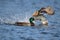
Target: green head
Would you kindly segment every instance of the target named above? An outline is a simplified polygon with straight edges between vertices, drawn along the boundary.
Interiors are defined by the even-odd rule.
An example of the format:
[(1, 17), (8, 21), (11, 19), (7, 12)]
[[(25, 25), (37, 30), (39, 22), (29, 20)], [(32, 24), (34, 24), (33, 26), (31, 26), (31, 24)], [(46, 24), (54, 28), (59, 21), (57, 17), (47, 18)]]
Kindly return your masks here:
[(33, 23), (34, 19), (32, 16), (29, 20), (30, 23)]

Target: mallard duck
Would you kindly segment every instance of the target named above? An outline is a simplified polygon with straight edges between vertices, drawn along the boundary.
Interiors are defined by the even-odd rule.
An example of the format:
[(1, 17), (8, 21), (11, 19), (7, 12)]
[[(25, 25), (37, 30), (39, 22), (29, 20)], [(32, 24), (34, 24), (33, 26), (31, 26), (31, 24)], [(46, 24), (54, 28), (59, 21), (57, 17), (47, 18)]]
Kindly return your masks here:
[(33, 20), (35, 19), (31, 17), (32, 18), (29, 18), (30, 23), (26, 22), (16, 22), (15, 25), (20, 26), (34, 26)]

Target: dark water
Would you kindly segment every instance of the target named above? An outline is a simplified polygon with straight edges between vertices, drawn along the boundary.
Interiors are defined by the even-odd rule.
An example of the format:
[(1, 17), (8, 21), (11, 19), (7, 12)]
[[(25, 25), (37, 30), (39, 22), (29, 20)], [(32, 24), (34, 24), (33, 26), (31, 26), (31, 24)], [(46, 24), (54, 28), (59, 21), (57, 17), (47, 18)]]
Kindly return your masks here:
[[(60, 40), (60, 0), (0, 0), (0, 40)], [(24, 21), (28, 22), (28, 20), (32, 15), (34, 11), (38, 10), (42, 7), (47, 7), (45, 6), (49, 6), (53, 7), (54, 11), (55, 9), (55, 14), (51, 16), (49, 15), (44, 15), (46, 16), (49, 23), (49, 26), (40, 26), (42, 25), (38, 26), (33, 26), (31, 27), (29, 26), (25, 27), (27, 26), (22, 26), (8, 25), (7, 25), (3, 23), (8, 23), (13, 24), (17, 21)]]

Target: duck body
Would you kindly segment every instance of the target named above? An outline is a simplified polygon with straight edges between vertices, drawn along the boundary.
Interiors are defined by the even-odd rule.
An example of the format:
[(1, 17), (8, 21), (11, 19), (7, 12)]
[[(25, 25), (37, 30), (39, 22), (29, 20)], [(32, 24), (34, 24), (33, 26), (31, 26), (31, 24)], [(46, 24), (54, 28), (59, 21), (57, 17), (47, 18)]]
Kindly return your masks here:
[(34, 24), (26, 22), (16, 22), (15, 25), (20, 26), (34, 26)]
[(15, 25), (20, 26), (30, 26), (30, 23), (26, 22), (16, 22)]

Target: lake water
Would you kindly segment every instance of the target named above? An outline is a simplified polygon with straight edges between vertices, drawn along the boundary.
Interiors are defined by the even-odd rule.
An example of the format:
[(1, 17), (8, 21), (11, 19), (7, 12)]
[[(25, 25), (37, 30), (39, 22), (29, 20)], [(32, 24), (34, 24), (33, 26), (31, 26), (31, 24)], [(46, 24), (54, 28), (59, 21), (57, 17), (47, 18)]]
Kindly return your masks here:
[[(0, 40), (60, 40), (60, 0), (0, 0)], [(26, 22), (24, 21), (28, 22), (29, 19), (32, 15), (34, 11), (38, 10), (43, 7), (46, 7), (49, 6), (53, 7), (54, 11), (55, 9), (55, 14), (51, 16), (52, 15), (45, 15), (49, 23), (48, 26), (40, 26), (42, 25), (38, 26), (19, 26), (11, 25), (7, 24), (7, 25), (4, 23), (8, 23), (13, 24), (18, 21), (19, 23), (21, 21)], [(40, 23), (38, 21), (36, 24), (38, 25)], [(38, 23), (38, 24), (37, 24), (37, 23)]]

